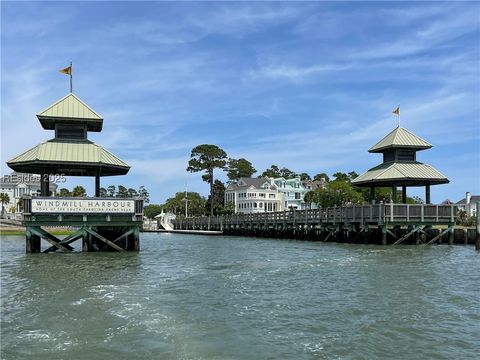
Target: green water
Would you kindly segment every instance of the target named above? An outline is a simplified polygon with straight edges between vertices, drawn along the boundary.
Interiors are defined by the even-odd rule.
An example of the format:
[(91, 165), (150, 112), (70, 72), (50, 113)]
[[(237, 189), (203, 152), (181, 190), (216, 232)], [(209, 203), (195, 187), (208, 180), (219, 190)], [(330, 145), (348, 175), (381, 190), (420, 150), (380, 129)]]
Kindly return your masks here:
[(24, 237), (6, 236), (1, 240), (1, 359), (356, 359), (478, 359), (480, 350), (480, 255), (471, 246), (395, 247), (332, 244), (232, 237), (215, 237), (160, 234), (142, 234), (141, 253), (24, 254)]

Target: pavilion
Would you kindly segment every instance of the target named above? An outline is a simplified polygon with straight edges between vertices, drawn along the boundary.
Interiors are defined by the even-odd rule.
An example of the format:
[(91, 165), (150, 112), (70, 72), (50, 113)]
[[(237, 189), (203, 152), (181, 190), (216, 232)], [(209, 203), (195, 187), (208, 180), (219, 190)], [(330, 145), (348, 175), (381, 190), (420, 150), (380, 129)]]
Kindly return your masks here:
[(44, 130), (55, 130), (55, 137), (26, 151), (7, 162), (8, 166), (17, 172), (41, 174), (41, 196), (48, 196), (49, 181), (52, 176), (90, 176), (95, 177), (95, 196), (100, 197), (100, 176), (125, 175), (131, 169), (129, 165), (102, 147), (88, 140), (88, 132), (101, 132), (103, 124), (103, 118), (95, 111), (82, 101), (74, 93), (70, 93), (36, 115)]
[(383, 163), (370, 169), (353, 180), (351, 184), (361, 187), (370, 187), (371, 198), (373, 201), (375, 194), (375, 188), (380, 187), (392, 187), (393, 199), (397, 198), (397, 187), (402, 186), (402, 202), (406, 203), (407, 194), (405, 188), (410, 187), (425, 186), (425, 203), (430, 204), (430, 186), (433, 185), (449, 183), (449, 181), (444, 175), (431, 166), (417, 161), (416, 156), (417, 151), (429, 149), (433, 146), (423, 139), (402, 127), (399, 126), (368, 150), (371, 153), (383, 153)]

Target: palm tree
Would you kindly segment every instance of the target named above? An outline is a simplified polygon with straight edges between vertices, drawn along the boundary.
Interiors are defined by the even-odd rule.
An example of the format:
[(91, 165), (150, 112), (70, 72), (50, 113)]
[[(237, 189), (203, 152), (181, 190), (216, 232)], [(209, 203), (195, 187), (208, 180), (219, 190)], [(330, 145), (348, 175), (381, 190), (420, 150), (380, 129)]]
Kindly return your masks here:
[(10, 202), (10, 198), (9, 198), (8, 194), (4, 193), (0, 193), (0, 201), (2, 205), (2, 210), (1, 214), (3, 218), (5, 211), (5, 204), (8, 204)]

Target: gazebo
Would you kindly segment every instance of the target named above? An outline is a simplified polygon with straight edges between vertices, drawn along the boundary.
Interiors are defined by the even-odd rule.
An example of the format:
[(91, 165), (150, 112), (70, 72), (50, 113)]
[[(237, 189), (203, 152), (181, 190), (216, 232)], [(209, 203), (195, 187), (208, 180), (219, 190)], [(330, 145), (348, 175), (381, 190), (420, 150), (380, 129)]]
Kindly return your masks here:
[(100, 197), (100, 176), (125, 175), (131, 167), (122, 160), (100, 146), (88, 140), (88, 132), (101, 132), (103, 124), (103, 118), (95, 111), (82, 101), (74, 93), (70, 93), (36, 115), (44, 129), (56, 131), (53, 139), (42, 143), (26, 151), (7, 162), (8, 166), (17, 172), (41, 174), (41, 196), (48, 196), (49, 181), (52, 176), (90, 176), (95, 177), (95, 196)]
[(370, 187), (372, 201), (375, 194), (375, 188), (380, 187), (392, 187), (393, 199), (396, 199), (397, 187), (402, 186), (402, 202), (405, 203), (407, 197), (406, 188), (409, 187), (425, 186), (425, 200), (428, 205), (430, 202), (430, 185), (444, 184), (450, 182), (447, 178), (437, 170), (431, 166), (417, 161), (416, 152), (432, 148), (432, 145), (423, 139), (402, 127), (399, 126), (368, 150), (371, 153), (383, 153), (383, 163), (369, 170), (353, 180), (351, 184), (361, 187)]
[[(62, 250), (66, 252), (75, 250), (70, 244), (82, 238), (82, 250), (87, 251), (139, 251), (139, 232), (143, 219), (143, 198), (116, 198), (100, 197), (100, 180), (101, 176), (126, 175), (131, 167), (112, 153), (88, 139), (88, 132), (101, 132), (103, 124), (103, 118), (74, 94), (70, 93), (36, 115), (44, 130), (54, 130), (54, 138), (35, 146), (7, 162), (8, 166), (17, 172), (41, 174), (41, 196), (23, 196), (22, 201), (23, 222), (26, 227), (26, 253), (41, 252), (41, 239), (47, 240), (52, 245), (43, 252)], [(90, 176), (95, 178), (95, 197), (51, 197), (49, 189), (49, 181), (58, 181), (64, 176)], [(71, 226), (74, 232), (61, 240), (50, 232), (48, 227)]]

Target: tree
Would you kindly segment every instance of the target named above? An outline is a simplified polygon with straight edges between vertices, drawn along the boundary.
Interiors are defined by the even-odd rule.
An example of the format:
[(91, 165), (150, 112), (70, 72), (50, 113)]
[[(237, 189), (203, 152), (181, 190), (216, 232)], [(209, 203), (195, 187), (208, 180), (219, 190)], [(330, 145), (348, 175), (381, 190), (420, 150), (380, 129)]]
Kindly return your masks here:
[(138, 190), (136, 190), (132, 188), (128, 188), (127, 192), (128, 196), (128, 197), (132, 198), (133, 197), (137, 197), (139, 195), (137, 191)]
[(87, 195), (86, 192), (85, 188), (81, 186), (76, 186), (73, 188), (72, 195), (74, 197), (85, 197)]
[(128, 196), (128, 192), (126, 187), (122, 185), (118, 185), (118, 189), (116, 195), (117, 198), (127, 198)]
[[(201, 216), (205, 215), (206, 199), (199, 194), (195, 192), (188, 192), (186, 197), (188, 201), (188, 216)], [(165, 204), (161, 205), (165, 212), (171, 212), (179, 216), (184, 216), (185, 212), (185, 192), (177, 192), (174, 197), (166, 200)]]
[(275, 165), (271, 165), (271, 167), (270, 168), (265, 170), (261, 175), (261, 177), (264, 177), (277, 178), (281, 177), (280, 171), (279, 167)]
[(107, 197), (108, 195), (107, 189), (103, 188), (104, 187), (100, 187), (99, 192), (99, 196), (102, 197)]
[(323, 177), (324, 180), (325, 179), (326, 182), (329, 182), (330, 180), (329, 176), (325, 173), (319, 173), (315, 175), (313, 179), (315, 181), (321, 181)]
[(140, 186), (138, 192), (138, 196), (143, 197), (144, 199), (144, 203), (146, 203), (148, 204), (150, 200), (149, 197), (149, 193), (145, 187), (146, 186), (142, 186), (144, 185)]
[(310, 181), (312, 180), (309, 174), (305, 173), (301, 173), (299, 176), (302, 181)]
[(116, 192), (116, 188), (115, 185), (110, 185), (109, 187), (108, 185), (107, 192), (108, 192), (107, 195), (109, 197), (114, 197)]
[(297, 174), (289, 169), (284, 167), (281, 170), (280, 168), (280, 173), (281, 177), (285, 178), (286, 179), (291, 179), (297, 177)]
[(214, 190), (213, 186), (214, 182), (214, 169), (218, 168), (223, 169), (225, 168), (227, 161), (227, 153), (216, 145), (204, 144), (203, 145), (199, 145), (192, 149), (191, 158), (188, 163), (187, 171), (192, 172), (196, 172), (205, 171), (205, 174), (201, 176), (203, 180), (210, 184), (210, 199), (211, 203), (210, 210), (210, 215), (213, 215), (213, 194)]
[(358, 177), (359, 175), (354, 171), (352, 171), (348, 173), (348, 179), (351, 181)]
[(314, 202), (315, 198), (315, 192), (313, 191), (308, 191), (304, 196), (304, 200), (307, 205), (308, 203), (308, 208), (311, 208), (311, 204)]
[(225, 187), (223, 183), (219, 180), (215, 180), (213, 185), (214, 189), (213, 196), (213, 201), (212, 203), (210, 196), (209, 197), (206, 206), (207, 213), (208, 212), (212, 213), (212, 209), (211, 208), (213, 202), (213, 215), (224, 215), (225, 213), (224, 198), (225, 200)]
[(320, 188), (315, 190), (312, 201), (323, 207), (327, 207), (340, 206), (351, 204), (360, 204), (364, 201), (363, 197), (361, 193), (354, 189), (350, 182), (341, 180), (335, 180), (330, 182), (325, 189)]
[(5, 213), (5, 205), (9, 203), (10, 201), (9, 195), (6, 193), (0, 193), (0, 201), (2, 205), (2, 210), (1, 214), (3, 218), (4, 215)]
[(333, 176), (335, 179), (335, 181), (344, 181), (349, 182), (350, 180), (348, 175), (342, 172), (337, 172), (333, 174)]
[(72, 195), (72, 193), (66, 188), (61, 188), (59, 191), (58, 195), (61, 197), (71, 197)]
[(257, 170), (253, 167), (251, 162), (243, 158), (237, 160), (231, 158), (228, 162), (227, 176), (231, 182), (238, 181), (241, 177), (246, 177), (248, 178), (252, 176)]
[(144, 216), (150, 219), (152, 219), (156, 216), (161, 213), (162, 208), (161, 205), (155, 204), (150, 204), (144, 207)]

